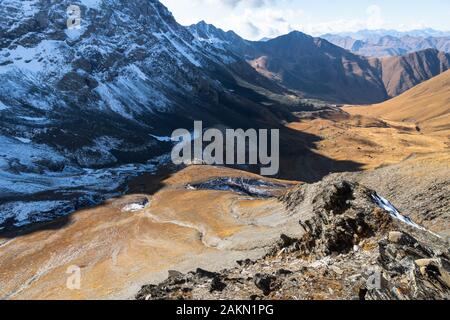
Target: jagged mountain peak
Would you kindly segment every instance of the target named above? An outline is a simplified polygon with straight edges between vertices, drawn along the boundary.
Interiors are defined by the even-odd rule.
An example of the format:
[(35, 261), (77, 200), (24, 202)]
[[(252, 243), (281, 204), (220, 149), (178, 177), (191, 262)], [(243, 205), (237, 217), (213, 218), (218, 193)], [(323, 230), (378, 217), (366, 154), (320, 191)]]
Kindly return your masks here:
[[(172, 31), (188, 37), (188, 33), (175, 20), (170, 11), (158, 1), (152, 0), (125, 1), (121, 0), (81, 0), (71, 1), (65, 0), (56, 2), (50, 1), (15, 1), (9, 0), (6, 4), (1, 6), (0, 11), (3, 17), (2, 40), (2, 47), (11, 44), (12, 40), (20, 42), (22, 37), (31, 33), (37, 33), (41, 36), (45, 36), (56, 40), (63, 40), (76, 37), (77, 33), (81, 36), (94, 34), (98, 35), (103, 34), (111, 37), (123, 35), (134, 30), (144, 33), (153, 32), (165, 32)], [(72, 5), (80, 6), (80, 28), (73, 27), (79, 32), (72, 32), (67, 30), (68, 15), (67, 10)]]
[(207, 23), (205, 20), (202, 20), (198, 22), (198, 23), (190, 25), (193, 26), (191, 27), (195, 26), (199, 28), (207, 29), (212, 28), (217, 30), (220, 28), (217, 28), (212, 24)]
[(192, 25), (188, 27), (191, 32), (195, 36), (199, 39), (204, 40), (208, 39), (211, 40), (215, 39), (220, 40), (227, 40), (226, 37), (227, 33), (221, 29), (216, 27), (212, 24), (208, 24), (203, 20), (196, 24), (192, 24)]
[(272, 40), (279, 38), (287, 37), (288, 38), (305, 39), (312, 39), (313, 37), (303, 32), (296, 30), (294, 30), (285, 35), (283, 35), (273, 39)]
[(212, 24), (210, 24), (202, 20), (196, 24), (192, 24), (192, 25), (188, 27), (189, 30), (198, 40), (210, 42), (211, 44), (220, 45), (221, 42), (233, 44), (244, 44), (246, 41), (232, 30), (228, 31), (224, 31), (223, 29), (219, 28)]
[(260, 43), (264, 43), (266, 46), (277, 45), (287, 45), (295, 47), (302, 45), (309, 44), (314, 45), (314, 42), (315, 38), (302, 32), (298, 31), (291, 31), (290, 33), (283, 35), (264, 41), (260, 41)]

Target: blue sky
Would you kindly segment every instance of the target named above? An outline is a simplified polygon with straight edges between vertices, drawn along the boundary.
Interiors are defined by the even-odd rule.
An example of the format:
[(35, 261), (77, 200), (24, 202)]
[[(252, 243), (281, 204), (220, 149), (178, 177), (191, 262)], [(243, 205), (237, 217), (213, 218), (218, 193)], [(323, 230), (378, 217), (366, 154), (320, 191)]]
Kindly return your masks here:
[(227, 30), (233, 29), (241, 35), (249, 39), (259, 39), (263, 37), (273, 37), (294, 30), (299, 30), (314, 35), (318, 35), (330, 32), (338, 32), (357, 31), (363, 29), (396, 29), (402, 31), (423, 28), (432, 28), (444, 31), (450, 31), (450, 0), (413, 0), (338, 0), (334, 1), (316, 0), (307, 1), (303, 0), (161, 0), (173, 13), (176, 19), (182, 24), (187, 25), (203, 20)]

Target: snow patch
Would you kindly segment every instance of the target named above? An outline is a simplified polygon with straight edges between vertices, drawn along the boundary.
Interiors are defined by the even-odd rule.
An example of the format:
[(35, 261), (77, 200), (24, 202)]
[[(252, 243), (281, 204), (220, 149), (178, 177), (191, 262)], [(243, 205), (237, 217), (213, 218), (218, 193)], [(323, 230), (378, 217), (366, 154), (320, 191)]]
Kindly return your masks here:
[[(30, 168), (35, 167), (35, 163), (40, 160), (51, 161), (55, 163), (62, 162), (66, 159), (49, 147), (45, 145), (31, 144), (26, 144), (18, 139), (11, 138), (3, 136), (0, 136), (0, 169), (5, 169), (3, 162), (13, 161)], [(6, 181), (0, 178), (0, 187)]]
[(5, 105), (1, 100), (0, 102), (0, 111), (3, 110), (5, 110), (9, 108), (9, 107)]
[(195, 59), (195, 57), (190, 53), (180, 44), (175, 40), (170, 37), (169, 35), (165, 35), (166, 38), (179, 53), (183, 56), (191, 63), (197, 67), (201, 67), (201, 63)]
[(128, 69), (138, 76), (141, 80), (148, 80), (148, 77), (143, 73), (139, 67), (134, 64), (133, 64), (129, 66)]
[(0, 54), (6, 57), (6, 60), (10, 61), (11, 63), (0, 67), (0, 74), (8, 72), (14, 69), (17, 69), (29, 72), (34, 74), (43, 72), (49, 69), (54, 65), (56, 61), (62, 61), (64, 55), (59, 52), (59, 41), (49, 40), (44, 40), (34, 47), (30, 48), (19, 46), (13, 49), (5, 49), (0, 52)]
[(395, 206), (386, 199), (382, 197), (375, 193), (372, 196), (372, 197), (374, 201), (379, 207), (388, 212), (394, 218), (408, 225), (421, 230), (428, 231), (427, 229), (419, 225), (412, 221), (412, 219), (401, 214)]
[(132, 203), (127, 205), (123, 207), (122, 212), (136, 212), (145, 209), (147, 206), (148, 208), (149, 203), (147, 200), (146, 202), (136, 203)]
[(262, 180), (256, 179), (244, 178), (222, 177), (224, 178), (217, 178), (193, 185), (189, 184), (186, 187), (186, 189), (191, 190), (205, 190), (228, 191), (234, 192), (240, 194), (254, 197), (269, 198), (273, 196), (273, 191), (277, 189), (283, 189), (287, 187), (286, 185), (282, 184), (274, 183)]
[(157, 141), (162, 142), (171, 142), (173, 141), (171, 137), (167, 136), (158, 136), (150, 134), (150, 136), (156, 139)]
[(72, 207), (70, 201), (34, 201), (30, 202), (10, 202), (0, 206), (0, 210), (2, 213), (0, 216), (0, 226), (8, 219), (14, 219), (14, 226), (19, 227), (32, 223), (48, 221), (52, 212), (58, 210), (68, 212)]
[(17, 137), (13, 137), (16, 139), (20, 141), (21, 142), (26, 144), (31, 143), (31, 140), (27, 138)]
[(27, 121), (36, 122), (40, 122), (47, 121), (47, 119), (43, 117), (35, 117), (21, 116), (17, 117), (19, 118)]
[(93, 9), (100, 9), (101, 4), (102, 0), (80, 0), (81, 3), (86, 7)]
[(109, 86), (105, 84), (101, 84), (95, 89), (97, 92), (101, 97), (103, 101), (109, 109), (119, 114), (125, 118), (129, 119), (133, 119), (132, 115), (125, 111), (124, 107), (120, 101), (115, 98), (113, 92)]
[(38, 11), (38, 7), (37, 9), (36, 5), (38, 2), (38, 0), (23, 0), (19, 1), (15, 0), (2, 0), (2, 6), (9, 7), (14, 7), (17, 13), (16, 14), (22, 18), (34, 16)]
[(65, 33), (68, 38), (73, 41), (79, 40), (78, 39), (85, 33), (86, 29), (83, 27), (78, 27), (80, 28), (65, 29)]

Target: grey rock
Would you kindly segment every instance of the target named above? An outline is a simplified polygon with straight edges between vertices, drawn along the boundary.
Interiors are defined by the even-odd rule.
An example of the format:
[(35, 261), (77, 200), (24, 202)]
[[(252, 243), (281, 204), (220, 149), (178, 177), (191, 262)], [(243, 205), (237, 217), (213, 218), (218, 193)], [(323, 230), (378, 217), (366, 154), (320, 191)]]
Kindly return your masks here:
[(277, 278), (273, 276), (265, 274), (255, 274), (254, 279), (254, 283), (258, 289), (262, 291), (264, 295), (269, 295), (275, 288), (275, 286)]

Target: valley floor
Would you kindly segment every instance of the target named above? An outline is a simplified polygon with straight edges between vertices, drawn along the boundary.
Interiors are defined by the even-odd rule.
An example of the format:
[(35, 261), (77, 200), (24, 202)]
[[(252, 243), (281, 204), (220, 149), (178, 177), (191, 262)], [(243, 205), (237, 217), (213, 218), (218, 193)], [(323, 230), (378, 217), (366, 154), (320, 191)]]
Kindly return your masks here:
[[(136, 191), (122, 197), (109, 200), (99, 206), (79, 211), (65, 218), (13, 237), (3, 236), (0, 241), (0, 299), (103, 299), (132, 298), (144, 284), (161, 282), (166, 279), (168, 270), (186, 272), (200, 268), (217, 271), (235, 266), (237, 260), (262, 258), (279, 241), (281, 233), (299, 239), (306, 231), (297, 221), (309, 218), (313, 211), (308, 207), (293, 214), (282, 200), (284, 194), (299, 185), (307, 185), (301, 182), (269, 179), (238, 170), (204, 166), (190, 166), (155, 183), (153, 176), (142, 175), (130, 183), (130, 190)], [(312, 151), (332, 159), (359, 162), (365, 171), (333, 174), (325, 179), (332, 181), (346, 180), (366, 186), (388, 199), (405, 215), (427, 228), (445, 237), (450, 235), (450, 218), (448, 210), (450, 206), (450, 154), (448, 137), (420, 133), (411, 124), (394, 122), (337, 112), (327, 116), (301, 120), (288, 124), (289, 128), (317, 135), (321, 138)], [(71, 265), (81, 269), (81, 285), (79, 290), (71, 290), (66, 286)]]

